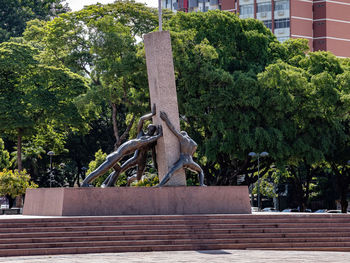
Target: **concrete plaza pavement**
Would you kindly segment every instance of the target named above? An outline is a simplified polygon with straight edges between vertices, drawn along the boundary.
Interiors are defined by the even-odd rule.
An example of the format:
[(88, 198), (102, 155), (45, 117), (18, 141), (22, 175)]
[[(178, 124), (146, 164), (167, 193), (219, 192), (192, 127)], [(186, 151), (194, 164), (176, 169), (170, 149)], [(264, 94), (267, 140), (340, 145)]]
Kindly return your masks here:
[(48, 256), (4, 257), (0, 258), (0, 262), (13, 263), (42, 263), (46, 262), (63, 263), (110, 263), (115, 262), (122, 263), (126, 262), (131, 263), (138, 263), (153, 262), (157, 263), (174, 262), (188, 262), (195, 263), (199, 262), (216, 263), (229, 263), (233, 262), (246, 263), (280, 263), (291, 262), (295, 263), (308, 262), (346, 263), (350, 262), (350, 252), (329, 252), (307, 251), (282, 251), (248, 250), (209, 250), (207, 251), (177, 251), (155, 252), (139, 252), (95, 254), (54, 255)]

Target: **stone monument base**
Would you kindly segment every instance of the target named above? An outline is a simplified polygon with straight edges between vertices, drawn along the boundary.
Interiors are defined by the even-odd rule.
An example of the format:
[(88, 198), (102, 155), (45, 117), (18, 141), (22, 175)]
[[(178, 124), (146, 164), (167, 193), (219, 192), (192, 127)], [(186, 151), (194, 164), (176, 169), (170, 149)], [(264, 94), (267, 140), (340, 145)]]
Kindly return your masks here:
[(23, 215), (52, 216), (101, 216), (124, 215), (172, 215), (195, 214), (251, 214), (251, 208), (247, 186), (212, 186), (208, 187), (164, 187), (160, 188), (144, 187), (124, 187), (102, 188), (49, 188), (27, 189), (23, 211)]

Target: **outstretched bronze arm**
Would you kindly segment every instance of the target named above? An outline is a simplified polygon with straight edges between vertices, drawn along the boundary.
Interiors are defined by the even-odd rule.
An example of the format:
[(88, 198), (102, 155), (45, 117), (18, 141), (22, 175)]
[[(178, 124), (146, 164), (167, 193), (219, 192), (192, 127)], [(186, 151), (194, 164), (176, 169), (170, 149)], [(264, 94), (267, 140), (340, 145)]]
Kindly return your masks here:
[(179, 138), (182, 138), (183, 137), (181, 133), (177, 131), (173, 125), (170, 121), (166, 113), (162, 111), (160, 111), (160, 116), (163, 121), (165, 121), (168, 127), (173, 133), (175, 135)]
[(152, 112), (144, 115), (140, 118), (137, 129), (137, 134), (139, 134), (143, 128), (144, 121), (149, 120), (156, 114), (156, 104), (153, 104), (152, 108)]

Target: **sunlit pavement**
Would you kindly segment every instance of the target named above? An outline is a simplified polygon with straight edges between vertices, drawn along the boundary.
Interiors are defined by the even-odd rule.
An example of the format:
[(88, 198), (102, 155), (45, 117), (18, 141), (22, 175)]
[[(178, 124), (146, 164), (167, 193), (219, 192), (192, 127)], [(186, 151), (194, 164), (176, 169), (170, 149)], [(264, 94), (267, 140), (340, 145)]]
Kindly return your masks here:
[(127, 262), (131, 263), (156, 262), (193, 262), (222, 263), (235, 262), (246, 263), (255, 262), (260, 263), (264, 262), (268, 263), (303, 262), (320, 262), (335, 263), (339, 262), (346, 263), (350, 262), (350, 252), (320, 252), (314, 251), (310, 252), (290, 251), (270, 251), (248, 250), (215, 250), (213, 251), (181, 251), (159, 252), (141, 252), (97, 254), (58, 255), (52, 256), (36, 256), (0, 258), (0, 262), (21, 263), (35, 263), (48, 262), (61, 263), (65, 262), (74, 263), (92, 263)]

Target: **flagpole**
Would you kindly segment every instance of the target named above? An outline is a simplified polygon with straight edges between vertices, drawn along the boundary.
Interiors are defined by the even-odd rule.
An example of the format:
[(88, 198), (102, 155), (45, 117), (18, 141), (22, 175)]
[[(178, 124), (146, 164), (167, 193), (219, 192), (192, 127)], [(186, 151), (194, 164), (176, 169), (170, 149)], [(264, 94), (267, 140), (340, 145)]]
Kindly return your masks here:
[(161, 1), (163, 0), (158, 0), (158, 14), (159, 18), (158, 16), (159, 24), (159, 31), (162, 31), (162, 10)]

